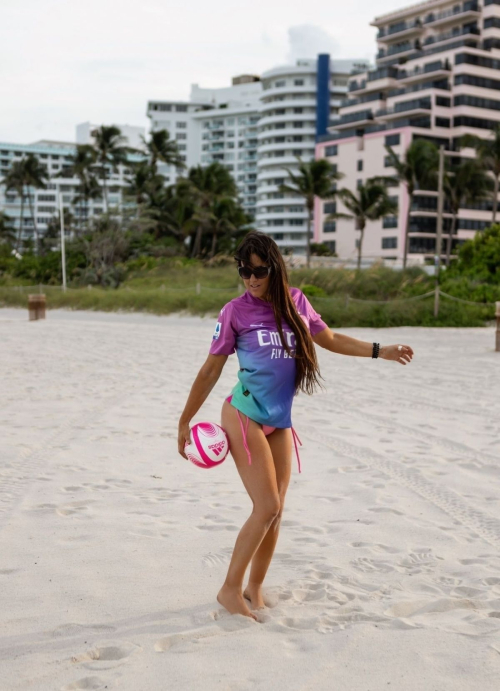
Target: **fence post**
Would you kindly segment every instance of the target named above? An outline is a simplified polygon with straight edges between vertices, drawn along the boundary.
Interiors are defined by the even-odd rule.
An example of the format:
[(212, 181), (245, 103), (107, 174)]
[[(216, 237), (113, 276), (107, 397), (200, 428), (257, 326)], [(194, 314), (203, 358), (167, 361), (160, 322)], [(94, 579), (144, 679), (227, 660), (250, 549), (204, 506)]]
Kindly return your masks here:
[(498, 300), (496, 303), (496, 352), (500, 352), (500, 303)]
[(435, 289), (434, 304), (434, 316), (436, 319), (439, 315), (439, 285), (436, 285)]
[(196, 285), (196, 294), (198, 294), (198, 296), (201, 292), (201, 286), (199, 282), (197, 282)]

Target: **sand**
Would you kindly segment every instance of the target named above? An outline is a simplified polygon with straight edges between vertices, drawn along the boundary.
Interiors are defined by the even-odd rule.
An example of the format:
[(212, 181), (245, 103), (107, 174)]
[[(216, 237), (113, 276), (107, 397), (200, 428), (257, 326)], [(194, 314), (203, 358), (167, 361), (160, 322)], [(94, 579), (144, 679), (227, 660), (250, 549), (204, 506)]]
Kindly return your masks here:
[[(294, 403), (293, 422), (303, 442), (301, 475), (294, 460), (278, 545), (263, 589), (268, 607), (259, 614), (260, 622), (226, 612), (216, 601), (238, 533), (252, 506), (231, 458), (212, 471), (201, 470), (176, 454), (177, 420), (193, 380), (207, 353), (215, 320), (191, 317), (51, 311), (45, 321), (28, 323), (25, 310), (5, 309), (0, 310), (1, 424), (0, 465), (0, 689), (4, 691), (100, 689), (218, 691), (332, 691), (497, 691), (500, 681), (500, 353), (494, 353), (494, 328), (453, 328), (337, 329), (362, 340), (410, 344), (416, 353), (411, 365), (318, 352), (327, 390), (312, 397), (300, 395)], [(236, 380), (237, 360), (231, 356), (213, 392), (195, 420), (219, 421), (222, 402)]]

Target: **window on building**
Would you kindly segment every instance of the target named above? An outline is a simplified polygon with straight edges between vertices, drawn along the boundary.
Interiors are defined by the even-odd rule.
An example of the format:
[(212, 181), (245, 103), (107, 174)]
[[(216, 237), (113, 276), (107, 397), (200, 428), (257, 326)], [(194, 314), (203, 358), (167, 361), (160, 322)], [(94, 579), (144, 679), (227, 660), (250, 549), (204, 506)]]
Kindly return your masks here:
[(302, 114), (303, 112), (303, 108), (301, 107), (294, 107), (293, 109), (293, 113), (296, 114)]
[(296, 129), (304, 128), (303, 127), (303, 122), (301, 121), (295, 121), (292, 123), (292, 127)]
[[(388, 155), (384, 157), (384, 167), (393, 167), (393, 157)], [(398, 158), (399, 160), (399, 155)]]
[(358, 172), (363, 171), (363, 160), (358, 160), (357, 163), (357, 170)]
[(328, 233), (335, 232), (336, 230), (336, 221), (329, 221), (323, 224), (323, 231), (324, 233)]
[(277, 80), (274, 85), (276, 88), (280, 88), (286, 86), (286, 80)]
[(438, 127), (450, 128), (451, 124), (450, 125), (451, 121), (450, 118), (435, 117), (435, 126)]
[(176, 127), (179, 129), (185, 129), (187, 128), (187, 124), (186, 122), (182, 122), (178, 121), (177, 123), (176, 121)]
[(362, 179), (358, 179), (356, 185), (358, 190), (359, 189), (363, 186), (363, 181)]
[(396, 249), (397, 247), (397, 237), (385, 237), (387, 238), (382, 238), (382, 249)]
[(323, 210), (325, 214), (331, 214), (336, 213), (336, 202), (328, 202), (324, 204)]
[(383, 227), (384, 229), (391, 228), (397, 228), (398, 224), (398, 217), (396, 216), (387, 216), (383, 218)]
[(332, 157), (338, 155), (338, 146), (336, 145), (332, 145), (325, 147), (325, 156), (328, 157)]
[(400, 134), (395, 134), (391, 135), (387, 135), (385, 138), (385, 145), (388, 146), (396, 146), (400, 144)]
[(450, 107), (451, 105), (451, 99), (446, 97), (436, 96), (436, 106)]
[(295, 79), (294, 82), (294, 86), (304, 86), (304, 80), (302, 79)]
[(186, 105), (176, 105), (176, 112), (187, 112), (188, 110), (188, 106)]
[(187, 138), (187, 134), (185, 133), (179, 132), (177, 133), (176, 134), (176, 140), (186, 140)]

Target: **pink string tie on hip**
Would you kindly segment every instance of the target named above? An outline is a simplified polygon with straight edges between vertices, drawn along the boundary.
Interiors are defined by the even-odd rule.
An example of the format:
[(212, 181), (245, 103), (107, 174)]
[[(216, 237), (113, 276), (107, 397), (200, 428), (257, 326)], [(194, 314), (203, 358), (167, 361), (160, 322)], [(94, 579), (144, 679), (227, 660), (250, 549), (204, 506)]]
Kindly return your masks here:
[[(249, 465), (251, 465), (251, 453), (248, 446), (247, 439), (247, 433), (249, 421), (249, 417), (247, 415), (246, 423), (244, 428), (241, 416), (239, 410), (236, 410), (239, 420), (243, 438), (243, 442), (247, 455), (249, 461)], [(298, 465), (298, 470), (301, 474), (301, 465), (300, 458), (297, 445), (297, 440), (302, 447), (302, 443), (296, 432), (293, 427), (291, 429), (292, 433)]]

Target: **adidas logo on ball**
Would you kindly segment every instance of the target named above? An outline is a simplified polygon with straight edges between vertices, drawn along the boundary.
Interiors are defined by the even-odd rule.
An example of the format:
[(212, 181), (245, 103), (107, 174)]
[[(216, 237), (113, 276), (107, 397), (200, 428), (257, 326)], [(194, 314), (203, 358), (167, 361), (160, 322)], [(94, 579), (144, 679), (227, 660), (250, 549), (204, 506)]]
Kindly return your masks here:
[(227, 444), (223, 441), (212, 445), (209, 445), (208, 448), (214, 452), (218, 457), (220, 454), (224, 449), (226, 445)]

